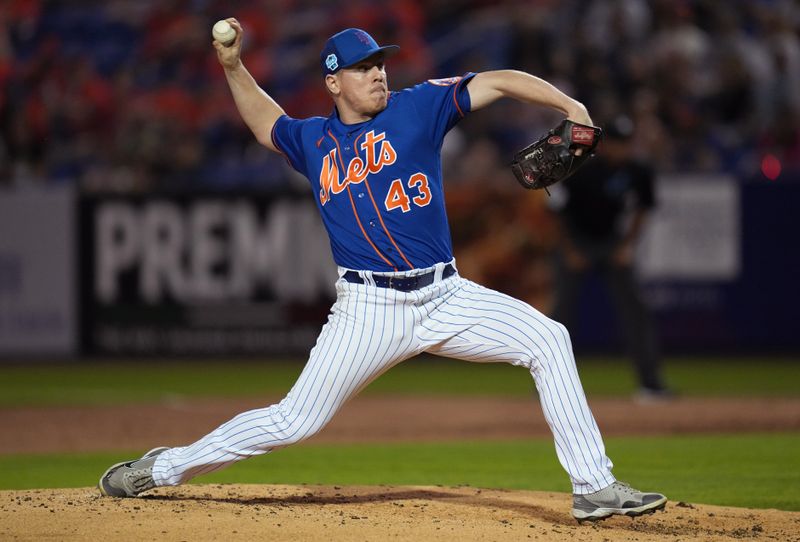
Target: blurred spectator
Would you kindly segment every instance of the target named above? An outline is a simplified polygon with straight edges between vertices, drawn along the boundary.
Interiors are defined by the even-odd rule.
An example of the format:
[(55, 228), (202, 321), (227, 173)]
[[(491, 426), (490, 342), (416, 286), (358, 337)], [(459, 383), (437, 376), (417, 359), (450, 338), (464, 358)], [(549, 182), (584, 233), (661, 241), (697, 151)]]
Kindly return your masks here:
[[(214, 59), (209, 30), (215, 19), (235, 15), (249, 28), (246, 61), (257, 80), (294, 116), (328, 115), (328, 99), (320, 89), (316, 58), (325, 37), (344, 26), (363, 26), (383, 42), (400, 44), (402, 52), (392, 59), (392, 89), (418, 81), (422, 73), (445, 77), (468, 71), (515, 67), (541, 75), (585, 102), (596, 121), (610, 118), (623, 109), (632, 112), (644, 135), (637, 145), (662, 151), (653, 156), (660, 170), (725, 171), (744, 177), (758, 170), (763, 152), (778, 153), (790, 172), (796, 163), (792, 130), (786, 118), (795, 119), (800, 108), (800, 47), (797, 3), (787, 0), (718, 3), (707, 0), (484, 1), (400, 0), (391, 3), (363, 0), (347, 4), (296, 0), (178, 0), (108, 1), (8, 0), (0, 4), (0, 183), (73, 182), (85, 189), (136, 192), (193, 186), (210, 190), (281, 190), (292, 176), (283, 161), (252, 145), (243, 145), (248, 133), (233, 109)], [(507, 160), (509, 152), (538, 136), (554, 119), (508, 104), (488, 112), (485, 120), (461, 128), (465, 146), (488, 136), (481, 144), (493, 146), (498, 167)]]
[(553, 206), (557, 209), (560, 237), (559, 249), (557, 254), (556, 301), (551, 317), (573, 330), (574, 316), (582, 286), (592, 273), (599, 273), (611, 295), (622, 331), (637, 372), (640, 396), (644, 398), (668, 397), (669, 393), (662, 378), (654, 324), (640, 294), (634, 274), (633, 261), (634, 250), (647, 214), (654, 206), (654, 171), (649, 165), (633, 157), (634, 126), (628, 117), (620, 116), (605, 126), (605, 136), (601, 150), (591, 163), (554, 188)]

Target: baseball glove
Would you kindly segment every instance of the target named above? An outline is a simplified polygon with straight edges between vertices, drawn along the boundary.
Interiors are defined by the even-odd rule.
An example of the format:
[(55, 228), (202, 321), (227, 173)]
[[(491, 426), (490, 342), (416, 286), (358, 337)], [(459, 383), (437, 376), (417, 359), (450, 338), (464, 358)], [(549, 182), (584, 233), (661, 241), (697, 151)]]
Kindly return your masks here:
[[(566, 119), (538, 140), (515, 154), (511, 167), (518, 181), (527, 189), (542, 189), (565, 179), (571, 175), (593, 155), (593, 151), (602, 138), (602, 128), (580, 124)], [(582, 151), (579, 155), (574, 154), (578, 149)]]

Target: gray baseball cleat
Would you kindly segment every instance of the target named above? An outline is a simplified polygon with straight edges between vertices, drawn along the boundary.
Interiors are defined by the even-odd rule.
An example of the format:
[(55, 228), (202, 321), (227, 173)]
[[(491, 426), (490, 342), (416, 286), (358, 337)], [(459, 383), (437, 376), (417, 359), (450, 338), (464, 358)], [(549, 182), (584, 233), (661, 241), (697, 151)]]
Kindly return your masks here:
[(98, 487), (102, 495), (114, 497), (135, 497), (140, 493), (156, 486), (152, 476), (152, 469), (157, 456), (170, 448), (167, 447), (157, 447), (144, 454), (140, 459), (136, 460), (118, 463), (106, 470), (99, 480)]
[(592, 494), (582, 495), (573, 495), (573, 506), (572, 513), (579, 523), (586, 521), (598, 521), (616, 514), (633, 517), (653, 513), (657, 510), (663, 510), (668, 498), (658, 493), (643, 493), (622, 482), (615, 482), (609, 486)]

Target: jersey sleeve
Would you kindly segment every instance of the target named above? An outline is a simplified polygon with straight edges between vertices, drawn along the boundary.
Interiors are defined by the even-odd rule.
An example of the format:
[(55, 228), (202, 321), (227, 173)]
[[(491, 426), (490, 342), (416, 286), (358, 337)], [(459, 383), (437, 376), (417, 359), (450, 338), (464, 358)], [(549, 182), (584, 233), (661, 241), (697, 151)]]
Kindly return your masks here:
[(414, 89), (413, 97), (416, 109), (419, 114), (421, 122), (426, 126), (433, 142), (440, 144), (446, 133), (471, 110), (471, 103), (467, 83), (477, 74), (470, 72), (462, 76), (443, 79), (432, 79), (418, 85)]
[(273, 126), (271, 136), (273, 144), (287, 160), (290, 165), (297, 171), (307, 177), (304, 157), (303, 144), (303, 131), (308, 119), (304, 120), (295, 119), (287, 115), (283, 115), (277, 119)]

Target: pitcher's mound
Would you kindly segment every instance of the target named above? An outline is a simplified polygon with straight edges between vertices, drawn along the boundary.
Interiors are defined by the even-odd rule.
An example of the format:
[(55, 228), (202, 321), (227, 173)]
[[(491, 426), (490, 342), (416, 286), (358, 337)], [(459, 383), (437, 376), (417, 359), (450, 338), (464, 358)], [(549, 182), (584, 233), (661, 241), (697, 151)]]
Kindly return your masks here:
[(569, 540), (592, 541), (624, 540), (655, 541), (695, 540), (712, 541), (752, 539), (800, 540), (800, 513), (747, 509), (669, 502), (666, 511), (638, 518), (615, 517), (596, 524), (579, 526), (570, 515), (570, 494), (479, 489), (470, 487), (380, 486), (190, 485), (177, 488), (159, 488), (134, 499), (102, 498), (95, 488), (0, 491), (0, 540), (104, 540), (215, 541), (219, 540), (324, 541), (407, 540), (411, 541), (524, 540), (558, 541)]

